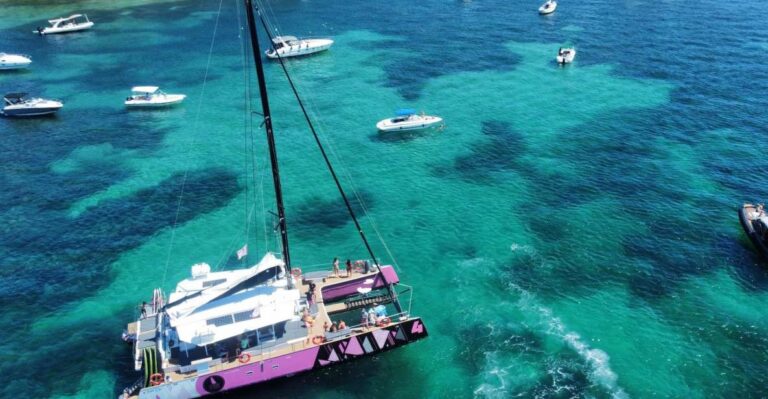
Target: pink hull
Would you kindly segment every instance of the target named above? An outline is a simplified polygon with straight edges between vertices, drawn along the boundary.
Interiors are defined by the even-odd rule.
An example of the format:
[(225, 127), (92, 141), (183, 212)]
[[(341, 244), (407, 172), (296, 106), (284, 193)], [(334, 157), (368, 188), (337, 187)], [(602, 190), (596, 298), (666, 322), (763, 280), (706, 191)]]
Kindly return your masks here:
[(257, 384), (278, 378), (291, 376), (295, 374), (341, 363), (345, 361), (379, 353), (403, 346), (420, 339), (427, 337), (428, 333), (420, 317), (409, 320), (356, 336), (349, 337), (297, 352), (281, 356), (261, 362), (254, 362), (224, 371), (201, 375), (194, 380), (194, 393), (189, 385), (193, 381), (180, 381), (142, 389), (140, 393), (140, 398), (163, 399), (177, 399), (201, 397)]

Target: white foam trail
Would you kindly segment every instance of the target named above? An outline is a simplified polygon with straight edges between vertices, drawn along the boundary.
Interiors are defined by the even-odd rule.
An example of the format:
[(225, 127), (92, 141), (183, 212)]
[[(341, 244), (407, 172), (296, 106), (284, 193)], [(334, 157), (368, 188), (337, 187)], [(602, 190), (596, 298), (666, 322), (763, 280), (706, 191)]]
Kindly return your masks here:
[(596, 348), (592, 348), (582, 340), (578, 333), (572, 331), (568, 331), (560, 319), (554, 315), (550, 309), (538, 304), (533, 294), (510, 282), (511, 287), (520, 293), (520, 299), (518, 303), (523, 310), (532, 310), (536, 312), (547, 327), (546, 333), (561, 339), (581, 357), (592, 370), (588, 375), (590, 381), (607, 389), (615, 399), (626, 399), (630, 396), (618, 385), (618, 375), (610, 368), (609, 357), (606, 352)]

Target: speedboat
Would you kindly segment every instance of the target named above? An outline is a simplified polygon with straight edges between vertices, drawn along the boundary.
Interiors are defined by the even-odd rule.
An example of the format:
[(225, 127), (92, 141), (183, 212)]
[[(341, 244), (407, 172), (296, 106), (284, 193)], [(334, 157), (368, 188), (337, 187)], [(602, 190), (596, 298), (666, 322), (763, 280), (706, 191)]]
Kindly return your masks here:
[(416, 114), (416, 111), (412, 109), (401, 109), (395, 112), (397, 116), (379, 121), (376, 126), (378, 130), (386, 132), (393, 131), (402, 131), (423, 129), (435, 126), (442, 123), (443, 119), (439, 117), (435, 116), (424, 115), (424, 113)]
[(74, 32), (89, 29), (94, 25), (85, 14), (75, 14), (68, 17), (54, 19), (47, 21), (52, 25), (44, 28), (40, 27), (35, 31), (32, 32), (42, 35)]
[(739, 220), (746, 234), (762, 256), (768, 256), (768, 215), (766, 215), (763, 204), (758, 204), (744, 203), (739, 211)]
[(6, 70), (26, 68), (32, 62), (30, 57), (25, 55), (10, 54), (4, 53), (0, 53), (0, 70)]
[(539, 14), (544, 15), (553, 13), (556, 10), (557, 6), (557, 1), (553, 0), (547, 0), (543, 5), (539, 7)]
[(330, 48), (334, 40), (324, 38), (312, 39), (299, 39), (294, 36), (277, 36), (272, 39), (273, 49), (269, 49), (265, 53), (268, 58), (272, 59), (288, 57), (302, 56), (324, 51)]
[(137, 86), (132, 88), (132, 95), (126, 98), (125, 103), (126, 107), (162, 107), (180, 103), (185, 99), (186, 95), (182, 94), (168, 94), (162, 91), (156, 86)]
[(1, 113), (6, 116), (23, 117), (48, 115), (56, 112), (64, 106), (60, 101), (37, 98), (28, 98), (26, 93), (9, 93), (4, 96), (4, 106)]
[(575, 48), (563, 48), (561, 47), (558, 51), (556, 58), (557, 62), (562, 65), (567, 64), (573, 62), (574, 58), (575, 58), (576, 52)]

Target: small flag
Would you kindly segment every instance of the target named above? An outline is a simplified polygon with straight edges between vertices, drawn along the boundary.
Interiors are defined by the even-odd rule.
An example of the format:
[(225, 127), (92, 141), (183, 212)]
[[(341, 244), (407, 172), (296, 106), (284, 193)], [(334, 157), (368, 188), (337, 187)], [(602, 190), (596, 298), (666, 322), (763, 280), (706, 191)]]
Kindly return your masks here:
[(246, 257), (248, 253), (248, 249), (247, 244), (237, 251), (237, 259), (240, 260), (245, 257)]

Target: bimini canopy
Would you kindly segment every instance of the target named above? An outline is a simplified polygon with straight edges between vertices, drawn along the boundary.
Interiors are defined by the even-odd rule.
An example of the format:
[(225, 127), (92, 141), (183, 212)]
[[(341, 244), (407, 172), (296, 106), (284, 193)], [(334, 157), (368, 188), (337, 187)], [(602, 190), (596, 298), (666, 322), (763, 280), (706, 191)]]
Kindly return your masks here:
[(54, 24), (58, 22), (70, 20), (78, 18), (84, 16), (81, 14), (75, 14), (68, 17), (49, 20), (49, 23)]
[(9, 100), (16, 100), (21, 99), (27, 96), (28, 94), (29, 93), (18, 92), (16, 93), (8, 93), (3, 97)]
[(148, 93), (150, 94), (154, 93), (159, 90), (159, 87), (155, 86), (137, 86), (132, 88), (132, 92), (141, 93)]
[(396, 115), (399, 116), (406, 116), (415, 114), (417, 112), (413, 109), (399, 109), (396, 111)]
[(284, 42), (297, 41), (298, 39), (297, 37), (293, 36), (277, 36), (272, 39), (273, 43), (278, 44)]

